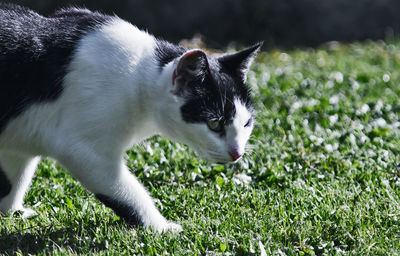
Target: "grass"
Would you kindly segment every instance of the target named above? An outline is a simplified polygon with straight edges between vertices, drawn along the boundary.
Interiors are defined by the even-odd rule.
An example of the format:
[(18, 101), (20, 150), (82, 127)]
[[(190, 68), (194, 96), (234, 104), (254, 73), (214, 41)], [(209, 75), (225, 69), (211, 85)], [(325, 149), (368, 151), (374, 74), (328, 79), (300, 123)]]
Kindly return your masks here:
[[(41, 163), (26, 201), (39, 214), (25, 221), (17, 214), (11, 217), (2, 217), (0, 224), (0, 254), (12, 255), (33, 254), (47, 255), (83, 254), (192, 255), (260, 255), (259, 241), (263, 244), (268, 255), (400, 255), (400, 41), (324, 45), (317, 49), (295, 50), (287, 52), (276, 50), (261, 53), (249, 73), (249, 82), (254, 89), (258, 123), (251, 138), (252, 149), (240, 163), (226, 166), (212, 165), (199, 159), (184, 146), (157, 137), (131, 150), (127, 155), (128, 165), (150, 191), (163, 215), (182, 224), (185, 231), (178, 234), (155, 234), (142, 228), (131, 228), (101, 204), (75, 180), (54, 162), (47, 160)], [(252, 181), (247, 185), (246, 178)]]

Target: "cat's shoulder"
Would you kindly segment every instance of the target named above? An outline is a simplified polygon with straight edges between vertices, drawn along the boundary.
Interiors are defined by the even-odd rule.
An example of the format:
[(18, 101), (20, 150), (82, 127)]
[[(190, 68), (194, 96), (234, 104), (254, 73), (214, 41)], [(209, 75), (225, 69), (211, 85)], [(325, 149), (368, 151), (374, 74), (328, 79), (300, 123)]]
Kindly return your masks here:
[(85, 8), (69, 7), (67, 8), (63, 8), (55, 11), (50, 17), (55, 18), (75, 17), (95, 16), (97, 16), (100, 14), (97, 12), (93, 12)]
[(67, 8), (64, 8), (56, 11), (51, 15), (47, 17), (56, 21), (57, 19), (67, 23), (75, 23), (81, 26), (90, 26), (101, 25), (115, 18), (115, 17), (103, 14), (99, 12), (93, 11), (84, 8), (71, 7)]

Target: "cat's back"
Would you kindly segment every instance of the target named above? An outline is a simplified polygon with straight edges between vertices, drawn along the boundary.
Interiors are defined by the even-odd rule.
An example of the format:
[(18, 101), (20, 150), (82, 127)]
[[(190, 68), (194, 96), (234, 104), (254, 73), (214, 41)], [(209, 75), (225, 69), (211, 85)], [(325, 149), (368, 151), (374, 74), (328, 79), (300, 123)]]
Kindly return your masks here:
[(2, 60), (1, 64), (2, 68), (0, 71), (6, 66), (4, 60), (8, 60), (11, 54), (15, 53), (23, 48), (27, 49), (32, 46), (31, 42), (34, 37), (37, 36), (40, 26), (44, 18), (36, 13), (20, 6), (4, 3), (0, 3), (0, 52)]
[(84, 9), (71, 8), (59, 10), (50, 16), (45, 17), (31, 10), (24, 7), (12, 4), (0, 3), (0, 50), (3, 55), (11, 54), (19, 51), (23, 51), (27, 53), (35, 53), (39, 56), (43, 55), (48, 51), (50, 47), (56, 47), (67, 48), (75, 43), (80, 37), (98, 26), (107, 22), (111, 17)]
[(10, 4), (0, 3), (0, 133), (10, 119), (17, 116), (33, 103), (37, 103), (56, 100), (63, 91), (62, 81), (69, 63), (80, 39), (112, 18), (111, 17), (83, 9), (70, 8), (59, 11), (48, 17), (44, 17), (33, 11), (20, 6)]

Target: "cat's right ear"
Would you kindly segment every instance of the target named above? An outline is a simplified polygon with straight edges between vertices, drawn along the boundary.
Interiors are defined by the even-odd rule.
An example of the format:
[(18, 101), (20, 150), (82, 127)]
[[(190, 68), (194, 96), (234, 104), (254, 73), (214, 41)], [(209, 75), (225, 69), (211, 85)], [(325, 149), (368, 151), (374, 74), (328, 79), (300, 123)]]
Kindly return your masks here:
[(200, 84), (204, 80), (206, 76), (209, 71), (209, 66), (206, 54), (201, 50), (196, 49), (194, 50), (190, 50), (180, 57), (179, 61), (175, 70), (172, 77), (173, 90), (171, 91), (175, 94), (180, 95), (187, 87), (189, 83), (193, 81), (198, 81)]

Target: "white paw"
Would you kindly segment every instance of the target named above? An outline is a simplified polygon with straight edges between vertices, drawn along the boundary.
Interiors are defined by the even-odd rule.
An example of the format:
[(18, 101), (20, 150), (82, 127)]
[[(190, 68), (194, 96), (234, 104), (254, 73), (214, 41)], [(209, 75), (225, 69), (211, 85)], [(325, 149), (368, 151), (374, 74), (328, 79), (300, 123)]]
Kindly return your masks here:
[(33, 210), (29, 208), (21, 208), (23, 209), (18, 210), (22, 212), (22, 218), (25, 219), (29, 218), (36, 215), (37, 213)]
[(33, 210), (29, 208), (26, 208), (21, 206), (15, 209), (10, 210), (7, 212), (11, 215), (17, 212), (19, 217), (20, 216), (22, 219), (26, 219), (36, 215), (37, 213)]
[(183, 230), (181, 225), (177, 224), (178, 223), (169, 222), (165, 222), (165, 223), (157, 225), (158, 226), (152, 226), (153, 230), (154, 230), (159, 233), (170, 232), (181, 232)]
[(37, 214), (36, 213), (34, 210), (33, 210), (29, 208), (26, 208), (22, 206), (14, 208), (13, 208), (6, 210), (0, 210), (0, 216), (2, 215), (7, 216), (11, 216), (16, 212), (20, 213), (19, 214), (18, 216), (20, 216), (24, 219), (31, 217)]
[(183, 230), (182, 226), (176, 223), (170, 222), (169, 222), (167, 226), (167, 227), (166, 231), (177, 232), (181, 232)]

